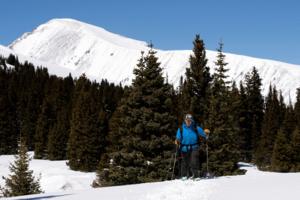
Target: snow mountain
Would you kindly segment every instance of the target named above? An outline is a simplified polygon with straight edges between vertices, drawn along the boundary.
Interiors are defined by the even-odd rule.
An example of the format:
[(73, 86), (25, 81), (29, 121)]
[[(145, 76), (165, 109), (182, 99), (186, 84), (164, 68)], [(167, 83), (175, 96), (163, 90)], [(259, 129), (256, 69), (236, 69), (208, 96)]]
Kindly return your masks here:
[[(53, 74), (57, 70), (60, 75), (64, 72), (77, 76), (84, 73), (90, 78), (99, 81), (104, 78), (111, 82), (129, 85), (133, 77), (133, 70), (137, 63), (142, 51), (147, 53), (148, 49), (146, 42), (136, 40), (112, 33), (102, 28), (71, 19), (53, 19), (46, 23), (39, 26), (30, 33), (26, 33), (9, 45), (9, 48), (18, 55), (44, 63), (46, 67), (50, 66), (55, 67), (48, 71)], [(296, 96), (296, 88), (300, 87), (300, 65), (295, 65), (272, 60), (262, 59), (228, 53), (225, 53), (228, 64), (230, 80), (234, 80), (238, 83), (243, 80), (246, 73), (252, 70), (253, 66), (257, 68), (262, 80), (262, 91), (263, 95), (267, 95), (270, 83), (276, 85), (277, 89), (281, 90), (286, 102), (289, 102), (289, 96), (294, 103)], [(168, 77), (168, 81), (178, 87), (180, 78), (185, 72), (185, 68), (189, 67), (189, 57), (193, 52), (190, 50), (173, 50), (167, 51), (156, 49), (158, 58), (164, 71), (164, 75)], [(208, 65), (213, 73), (215, 67), (214, 63), (218, 52), (207, 50)], [(193, 39), (191, 37), (191, 49)]]

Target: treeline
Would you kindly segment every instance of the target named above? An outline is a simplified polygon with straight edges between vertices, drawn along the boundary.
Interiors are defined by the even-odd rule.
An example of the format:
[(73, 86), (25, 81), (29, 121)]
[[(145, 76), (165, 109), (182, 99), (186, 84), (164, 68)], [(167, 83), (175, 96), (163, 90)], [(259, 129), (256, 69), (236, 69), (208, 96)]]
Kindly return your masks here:
[[(67, 159), (71, 169), (85, 171), (97, 171), (97, 178), (92, 185), (97, 186), (114, 185), (171, 179), (175, 151), (173, 143), (177, 129), (182, 123), (182, 119), (185, 113), (192, 113), (198, 124), (212, 131), (208, 142), (210, 158), (209, 160), (210, 172), (217, 176), (242, 173), (238, 167), (238, 161), (252, 162), (258, 165), (261, 169), (277, 171), (300, 171), (299, 145), (300, 103), (300, 89), (297, 90), (297, 99), (295, 105), (284, 103), (284, 98), (274, 85), (270, 85), (269, 95), (264, 98), (261, 93), (262, 80), (254, 66), (241, 83), (228, 80), (226, 58), (223, 52), (223, 43), (219, 43), (218, 53), (213, 66), (207, 66), (205, 44), (198, 34), (193, 42), (193, 52), (189, 59), (190, 65), (176, 90), (164, 77), (156, 53), (151, 47), (149, 52), (142, 52), (134, 72), (135, 77), (131, 86), (125, 88), (111, 84), (104, 80), (100, 83), (90, 82), (84, 75), (75, 81), (71, 76), (64, 78), (49, 75), (45, 68), (35, 68), (29, 63), (20, 64), (17, 58), (11, 55), (8, 59), (1, 58), (0, 77), (0, 154), (16, 153), (17, 141), (20, 137), (24, 138), (30, 150), (34, 150), (36, 158), (55, 160)], [(205, 148), (199, 152), (204, 165), (199, 168), (205, 174)], [(215, 68), (214, 74), (210, 73), (210, 68)]]
[[(106, 142), (105, 138), (107, 134), (109, 120), (124, 92), (124, 88), (120, 85), (114, 85), (103, 79), (100, 83), (89, 81), (84, 74), (75, 80), (70, 76), (63, 78), (48, 74), (47, 68), (35, 67), (30, 63), (26, 62), (22, 64), (15, 56), (11, 55), (6, 59), (0, 57), (0, 154), (13, 154), (17, 153), (17, 144), (20, 139), (25, 142), (29, 150), (34, 152), (34, 157), (40, 159), (61, 160), (69, 158), (69, 163), (71, 168), (80, 170), (91, 171), (96, 169)], [(77, 164), (73, 164), (73, 159), (80, 163), (85, 163), (85, 168)], [(87, 159), (83, 162), (79, 159)]]

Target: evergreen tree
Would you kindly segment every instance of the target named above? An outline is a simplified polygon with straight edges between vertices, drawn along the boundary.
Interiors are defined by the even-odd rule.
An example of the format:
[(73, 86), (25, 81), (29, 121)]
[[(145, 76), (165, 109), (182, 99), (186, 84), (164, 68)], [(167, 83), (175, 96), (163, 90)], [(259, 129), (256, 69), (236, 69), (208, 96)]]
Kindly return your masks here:
[[(246, 138), (247, 151), (251, 150), (251, 154), (248, 153), (248, 155), (254, 155), (258, 147), (258, 142), (261, 135), (262, 124), (264, 115), (263, 109), (264, 107), (264, 102), (263, 97), (261, 93), (261, 85), (262, 87), (261, 79), (256, 68), (254, 66), (252, 70), (252, 71), (246, 74), (245, 80), (246, 88), (245, 86), (246, 101), (248, 105), (247, 118), (246, 120), (251, 124), (247, 124), (245, 131)], [(253, 157), (247, 159), (252, 160), (253, 160)], [(249, 137), (251, 137), (251, 140), (249, 140)]]
[(99, 111), (97, 107), (97, 100), (93, 96), (93, 89), (89, 80), (83, 74), (76, 83), (75, 90), (74, 94), (76, 98), (74, 101), (74, 105), (72, 111), (71, 125), (70, 134), (68, 142), (68, 148), (67, 153), (69, 161), (68, 164), (72, 170), (91, 171), (95, 170), (100, 159), (101, 155), (102, 142), (105, 136), (101, 133), (101, 129), (99, 126)]
[[(110, 143), (115, 147), (110, 148), (115, 150), (107, 154), (105, 164), (101, 164), (98, 171), (97, 185), (117, 185), (124, 184), (145, 182), (163, 180), (167, 178), (169, 174), (169, 165), (171, 157), (172, 143), (171, 137), (174, 133), (175, 127), (175, 118), (172, 114), (171, 86), (165, 83), (162, 74), (162, 70), (159, 66), (158, 59), (155, 55), (155, 51), (151, 49), (145, 57), (143, 52), (138, 64), (134, 70), (135, 78), (131, 87), (126, 93), (119, 107), (113, 117), (109, 134)], [(115, 126), (117, 122), (119, 125)]]
[(236, 116), (238, 124), (239, 145), (241, 153), (241, 161), (250, 162), (252, 158), (252, 145), (251, 147), (252, 141), (251, 134), (252, 122), (249, 110), (249, 107), (247, 99), (247, 95), (244, 87), (242, 82), (240, 82), (240, 95), (239, 104), (237, 109), (237, 114)]
[(270, 84), (269, 93), (266, 99), (265, 113), (263, 121), (262, 132), (261, 138), (260, 139), (260, 143), (256, 153), (256, 162), (259, 167), (263, 169), (268, 169), (271, 163), (272, 151), (273, 151), (274, 143), (278, 130), (279, 132), (280, 124), (280, 106), (278, 98), (278, 93), (275, 87), (273, 88)]
[(42, 191), (40, 187), (39, 179), (35, 180), (34, 176), (33, 175), (33, 171), (29, 170), (29, 163), (30, 159), (28, 153), (27, 154), (27, 149), (24, 143), (20, 142), (19, 146), (18, 153), (15, 157), (15, 159), (14, 163), (10, 165), (10, 169), (11, 173), (8, 177), (2, 177), (5, 181), (5, 186), (2, 190), (4, 196), (7, 197), (25, 195), (42, 193)]
[[(37, 77), (36, 71), (32, 63), (25, 62), (24, 64), (21, 64), (22, 69), (20, 69), (20, 82), (19, 89), (23, 89), (22, 94), (20, 97), (20, 106), (21, 106), (20, 110), (22, 111), (21, 115), (21, 119), (20, 130), (26, 143), (29, 150), (32, 151), (34, 147), (34, 138), (38, 116), (42, 102), (44, 94), (44, 85), (47, 80), (43, 80), (44, 77)], [(27, 87), (23, 90), (25, 84)]]
[(288, 141), (288, 139), (285, 133), (281, 130), (280, 130), (277, 135), (275, 142), (273, 151), (272, 155), (271, 164), (271, 170), (279, 172), (289, 172), (292, 164), (291, 162), (292, 158), (292, 152), (291, 146)]
[(205, 126), (205, 119), (207, 119), (207, 113), (209, 105), (208, 99), (210, 83), (212, 79), (209, 71), (209, 67), (207, 66), (207, 62), (205, 46), (203, 41), (198, 34), (196, 37), (193, 43), (194, 47), (193, 48), (193, 55), (191, 55), (189, 60), (190, 64), (190, 68), (186, 68), (186, 79), (182, 88), (183, 106), (183, 112), (193, 114), (194, 118), (199, 123)]
[(58, 94), (55, 103), (57, 107), (56, 110), (56, 122), (50, 129), (48, 137), (48, 143), (47, 147), (48, 159), (53, 160), (62, 160), (66, 159), (67, 145), (70, 129), (70, 119), (72, 104), (72, 98), (73, 90), (74, 86), (72, 77), (69, 75), (68, 77), (62, 80), (59, 80), (59, 85)]
[(295, 112), (298, 126), (300, 123), (300, 88), (297, 88), (296, 100), (295, 107)]
[(37, 123), (36, 131), (35, 136), (35, 142), (34, 157), (37, 159), (43, 159), (47, 158), (47, 150), (48, 136), (50, 128), (52, 127), (55, 114), (54, 113), (53, 106), (47, 97), (45, 99), (42, 106)]
[(213, 76), (212, 87), (211, 92), (209, 116), (209, 127), (211, 127), (211, 133), (209, 141), (210, 151), (210, 168), (213, 173), (218, 176), (222, 175), (226, 175), (238, 172), (237, 161), (238, 163), (239, 153), (237, 141), (237, 132), (234, 126), (232, 108), (232, 104), (229, 89), (226, 72), (229, 70), (225, 68), (227, 64), (225, 61), (225, 56), (223, 53), (223, 45), (221, 42), (218, 50), (217, 61), (214, 63), (217, 67)]
[(300, 170), (300, 130), (297, 126), (293, 132), (292, 139), (292, 151), (293, 149), (292, 156), (292, 166), (291, 171), (295, 172), (299, 172)]
[(6, 66), (4, 63), (0, 65), (0, 155), (3, 154), (12, 154), (16, 152), (17, 146), (17, 140), (19, 133), (18, 135), (16, 116), (16, 111), (13, 100), (12, 99), (10, 94), (12, 93), (11, 88), (10, 86), (9, 88), (9, 74), (7, 70)]

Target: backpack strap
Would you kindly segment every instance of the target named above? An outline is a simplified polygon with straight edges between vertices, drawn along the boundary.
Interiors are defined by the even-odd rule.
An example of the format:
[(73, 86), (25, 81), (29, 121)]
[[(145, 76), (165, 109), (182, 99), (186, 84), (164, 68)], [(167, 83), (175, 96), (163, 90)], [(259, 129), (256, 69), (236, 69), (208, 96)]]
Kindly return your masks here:
[(183, 128), (181, 124), (180, 129), (180, 135), (182, 141), (183, 139)]

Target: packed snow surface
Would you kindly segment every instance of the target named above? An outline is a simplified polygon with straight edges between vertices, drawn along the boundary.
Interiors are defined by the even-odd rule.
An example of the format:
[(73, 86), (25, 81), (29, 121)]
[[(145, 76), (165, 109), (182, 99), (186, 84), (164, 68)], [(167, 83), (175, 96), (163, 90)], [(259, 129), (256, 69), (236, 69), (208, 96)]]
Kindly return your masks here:
[[(246, 175), (232, 176), (227, 176), (209, 179), (201, 179), (200, 181), (186, 180), (187, 181), (177, 180), (141, 184), (110, 187), (106, 187), (94, 189), (90, 186), (95, 177), (95, 173), (86, 173), (69, 170), (66, 165), (66, 161), (57, 161), (37, 160), (33, 159), (30, 164), (30, 167), (34, 172), (37, 177), (41, 173), (41, 186), (45, 193), (36, 195), (29, 195), (20, 197), (8, 198), (6, 199), (31, 200), (51, 199), (56, 200), (81, 200), (85, 199), (92, 200), (96, 200), (100, 199), (107, 200), (242, 200), (268, 199), (273, 200), (299, 200), (300, 192), (300, 173), (276, 173), (259, 171), (255, 166), (248, 164), (242, 163), (242, 168), (247, 170)], [(8, 176), (9, 172), (8, 167), (10, 162), (14, 160), (13, 156), (2, 156), (0, 158), (0, 176)], [(1, 179), (0, 183), (3, 187), (4, 183)]]
[[(56, 67), (60, 74), (67, 69), (75, 76), (85, 73), (88, 77), (99, 81), (104, 78), (111, 82), (129, 85), (133, 77), (133, 70), (141, 56), (141, 52), (147, 53), (148, 48), (145, 42), (127, 38), (110, 32), (102, 28), (71, 19), (53, 19), (46, 23), (39, 26), (30, 33), (26, 33), (15, 41), (9, 46), (16, 54), (21, 55), (38, 60)], [(263, 95), (267, 95), (270, 83), (276, 85), (277, 89), (281, 90), (286, 102), (289, 102), (289, 96), (294, 103), (296, 96), (296, 88), (300, 86), (300, 66), (271, 60), (256, 58), (228, 53), (225, 53), (228, 70), (229, 80), (235, 80), (237, 84), (244, 79), (246, 73), (252, 70), (253, 66), (257, 68), (262, 80), (262, 91)], [(159, 60), (163, 69), (164, 76), (168, 76), (168, 81), (176, 86), (179, 85), (180, 78), (185, 72), (185, 68), (189, 67), (189, 58), (192, 53), (191, 50), (173, 50), (167, 51), (156, 49)], [(215, 66), (214, 62), (218, 52), (207, 50), (208, 65), (213, 73)], [(192, 50), (192, 42), (193, 38), (191, 38), (191, 48)], [(52, 68), (51, 72), (56, 72)], [(226, 50), (226, 41), (225, 43), (225, 52)]]

